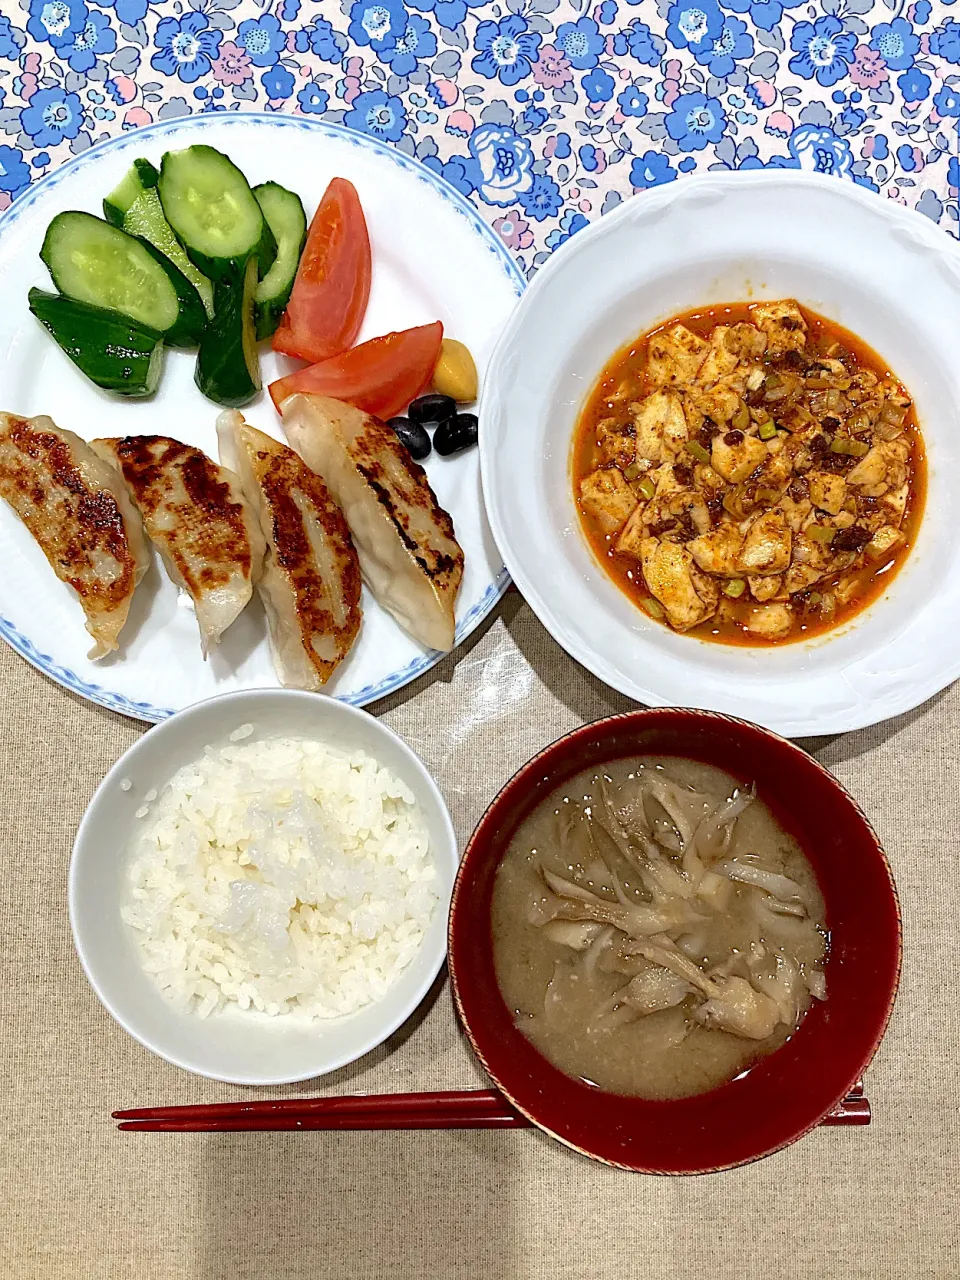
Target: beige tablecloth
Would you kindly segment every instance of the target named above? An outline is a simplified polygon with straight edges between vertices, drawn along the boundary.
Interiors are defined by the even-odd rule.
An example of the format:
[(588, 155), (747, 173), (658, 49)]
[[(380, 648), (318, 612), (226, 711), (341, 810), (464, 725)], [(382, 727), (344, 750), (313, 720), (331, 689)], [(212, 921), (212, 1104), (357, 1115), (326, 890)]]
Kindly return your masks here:
[[(620, 1276), (648, 1280), (838, 1280), (960, 1276), (957, 951), (960, 928), (960, 797), (957, 786), (960, 691), (952, 689), (912, 714), (860, 733), (806, 744), (842, 779), (872, 818), (891, 857), (904, 908), (905, 962), (901, 994), (888, 1035), (866, 1080), (875, 1120), (869, 1129), (821, 1129), (790, 1150), (742, 1170), (696, 1179), (655, 1179), (619, 1173), (583, 1160), (534, 1132), (263, 1135), (123, 1135), (108, 1116), (117, 1105), (225, 1100), (240, 1091), (193, 1078), (151, 1056), (110, 1020), (86, 984), (73, 951), (66, 910), (66, 872), (75, 825), (101, 776), (144, 727), (73, 698), (0, 645), (0, 838), (0, 920), (2, 1037), (0, 1267), (1, 1280), (366, 1280), (373, 1277), (567, 1280)], [(559, 651), (514, 593), (490, 626), (436, 671), (376, 710), (416, 746), (444, 789), (463, 839), (496, 790), (527, 757), (569, 728), (626, 706)], [(455, 1025), (446, 982), (386, 1047), (324, 1082), (338, 1091), (470, 1087), (480, 1075)]]

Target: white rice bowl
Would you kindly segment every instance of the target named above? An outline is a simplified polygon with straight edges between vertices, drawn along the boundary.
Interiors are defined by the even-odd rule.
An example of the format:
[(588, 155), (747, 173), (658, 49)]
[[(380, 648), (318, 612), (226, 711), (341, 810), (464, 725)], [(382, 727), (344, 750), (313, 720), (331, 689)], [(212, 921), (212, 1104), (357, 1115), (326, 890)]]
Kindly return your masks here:
[(226, 1006), (303, 1019), (328, 1019), (350, 1014), (382, 998), (418, 952), (441, 895), (423, 813), (407, 785), (362, 749), (342, 750), (305, 737), (277, 736), (247, 743), (253, 727), (245, 724), (222, 746), (208, 747), (201, 758), (179, 769), (159, 796), (136, 811), (143, 827), (127, 871), (121, 915), (134, 936), (144, 968), (170, 1001), (203, 1017)]

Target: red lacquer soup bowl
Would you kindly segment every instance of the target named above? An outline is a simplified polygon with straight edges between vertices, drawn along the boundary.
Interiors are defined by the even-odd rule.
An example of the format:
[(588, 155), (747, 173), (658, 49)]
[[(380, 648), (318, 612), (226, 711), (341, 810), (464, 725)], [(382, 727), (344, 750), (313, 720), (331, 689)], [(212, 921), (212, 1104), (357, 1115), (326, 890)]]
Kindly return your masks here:
[[(867, 819), (838, 781), (801, 749), (770, 732), (729, 716), (684, 709), (655, 709), (615, 716), (583, 727), (558, 740), (523, 767), (493, 801), (470, 840), (454, 888), (449, 927), (449, 962), (456, 1005), (476, 1054), (500, 1090), (538, 1127), (585, 1155), (629, 1170), (663, 1174), (705, 1173), (725, 1169), (769, 1155), (807, 1134), (843, 1099), (872, 1059), (889, 1019), (898, 984), (901, 949), (899, 910), (894, 883), (884, 853)], [(791, 1040), (744, 1075), (706, 1094), (680, 1100), (654, 1101), (611, 1094), (568, 1077), (548, 1062), (518, 1030), (496, 983), (491, 931), (491, 898), (498, 865), (519, 823), (553, 790), (578, 772), (616, 759), (639, 755), (676, 755), (718, 766), (746, 784), (756, 781), (759, 796), (800, 844), (816, 873), (824, 897), (831, 942), (826, 967), (828, 999), (812, 1007)]]

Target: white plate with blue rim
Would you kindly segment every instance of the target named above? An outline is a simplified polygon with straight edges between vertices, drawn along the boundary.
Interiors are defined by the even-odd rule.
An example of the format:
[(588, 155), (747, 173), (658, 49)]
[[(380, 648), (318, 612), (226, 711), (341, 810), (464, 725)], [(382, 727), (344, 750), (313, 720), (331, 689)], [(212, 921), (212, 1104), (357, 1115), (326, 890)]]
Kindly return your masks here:
[[(467, 343), (482, 375), (497, 340), (522, 291), (523, 277), (500, 239), (468, 203), (436, 174), (405, 155), (363, 134), (297, 116), (218, 113), (161, 123), (112, 140), (63, 165), (16, 201), (0, 219), (0, 266), (5, 304), (0, 315), (0, 409), (25, 416), (43, 414), (85, 438), (149, 434), (171, 435), (216, 457), (216, 406), (203, 397), (193, 382), (194, 352), (167, 351), (160, 390), (149, 402), (126, 401), (102, 392), (82, 376), (27, 310), (29, 287), (52, 287), (38, 255), (46, 226), (57, 212), (73, 208), (100, 214), (102, 201), (138, 156), (158, 163), (164, 152), (202, 141), (229, 154), (253, 184), (272, 179), (300, 194), (309, 219), (331, 177), (347, 177), (358, 190), (370, 232), (374, 266), (370, 301), (359, 340), (439, 319), (448, 335)], [(157, 558), (137, 590), (118, 653), (94, 664), (86, 656), (90, 643), (77, 597), (51, 571), (41, 551), (10, 508), (0, 501), (0, 635), (27, 661), (70, 690), (95, 703), (143, 720), (158, 721), (195, 702), (234, 689), (277, 686), (261, 607), (255, 598), (205, 662), (191, 604), (166, 577)], [(486, 518), (476, 449), (450, 459), (431, 454), (425, 467), (440, 504), (451, 513), (465, 556), (465, 573), (456, 608), (458, 644), (484, 619), (509, 582)], [(364, 619), (359, 639), (324, 691), (358, 706), (385, 696), (423, 674), (443, 656), (418, 644), (363, 590)], [(279, 421), (265, 389), (243, 412), (252, 425), (283, 439)], [(264, 385), (293, 364), (264, 345), (260, 348)]]

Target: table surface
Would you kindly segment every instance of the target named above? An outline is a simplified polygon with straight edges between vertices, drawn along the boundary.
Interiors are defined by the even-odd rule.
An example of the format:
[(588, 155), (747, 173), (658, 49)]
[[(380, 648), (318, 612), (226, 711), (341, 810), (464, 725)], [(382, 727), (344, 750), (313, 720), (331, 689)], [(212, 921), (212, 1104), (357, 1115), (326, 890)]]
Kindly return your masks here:
[[(267, 1135), (119, 1135), (108, 1118), (115, 1106), (228, 1099), (238, 1091), (191, 1077), (151, 1056), (110, 1021), (84, 980), (72, 948), (66, 909), (66, 873), (73, 832), (97, 782), (145, 727), (79, 701), (0, 646), (0, 928), (3, 1100), (0, 1110), (0, 1274), (13, 1280), (284, 1280), (375, 1277), (581, 1280), (589, 1275), (755, 1279), (958, 1277), (959, 1004), (950, 986), (960, 901), (957, 767), (960, 696), (953, 688), (911, 714), (859, 733), (805, 743), (865, 807), (887, 848), (903, 901), (905, 961), (900, 997), (887, 1035), (866, 1080), (875, 1120), (869, 1129), (822, 1129), (788, 1150), (746, 1169), (692, 1180), (633, 1177), (587, 1162), (535, 1132)], [(580, 226), (633, 192), (705, 168), (801, 167), (836, 173), (917, 208), (955, 234), (957, 219), (960, 28), (949, 5), (888, 0), (640, 0), (640, 4), (557, 0), (343, 0), (343, 5), (251, 0), (96, 0), (0, 2), (0, 210), (52, 166), (123, 130), (194, 110), (296, 110), (376, 133), (439, 170), (475, 201), (529, 273)], [(444, 790), (463, 840), (496, 790), (534, 752), (573, 726), (628, 706), (562, 654), (514, 592), (477, 635), (428, 676), (374, 710), (416, 747)], [(456, 1026), (445, 981), (387, 1046), (323, 1082), (334, 1092), (473, 1087), (481, 1076)]]

